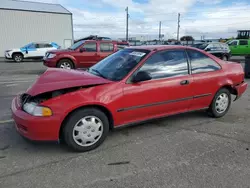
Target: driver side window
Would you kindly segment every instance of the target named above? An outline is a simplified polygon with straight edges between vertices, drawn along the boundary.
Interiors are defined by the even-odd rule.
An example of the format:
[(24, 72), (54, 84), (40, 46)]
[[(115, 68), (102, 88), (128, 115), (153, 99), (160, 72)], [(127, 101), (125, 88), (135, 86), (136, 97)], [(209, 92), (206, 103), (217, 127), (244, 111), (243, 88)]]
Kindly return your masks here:
[(165, 51), (157, 52), (150, 57), (143, 65), (139, 70), (138, 72), (141, 71), (145, 71), (149, 73), (151, 75), (152, 79), (158, 79), (172, 77), (187, 75), (188, 75), (188, 64), (185, 51), (183, 50), (172, 50), (170, 51)]
[(96, 43), (92, 43), (94, 42), (90, 43), (90, 42), (83, 45), (85, 46), (83, 46), (86, 50), (86, 52), (97, 52), (97, 47)]
[(28, 46), (26, 47), (29, 48), (33, 48), (31, 49), (36, 48), (36, 44), (34, 43), (33, 43)]
[(238, 45), (238, 41), (233, 41), (228, 45), (233, 46), (237, 46)]

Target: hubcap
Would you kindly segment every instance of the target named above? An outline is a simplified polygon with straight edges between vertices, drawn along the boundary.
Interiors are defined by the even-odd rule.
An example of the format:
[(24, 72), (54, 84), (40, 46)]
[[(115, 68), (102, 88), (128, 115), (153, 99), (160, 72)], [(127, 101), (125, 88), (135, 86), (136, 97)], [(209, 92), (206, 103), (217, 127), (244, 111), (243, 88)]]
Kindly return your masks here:
[(71, 65), (67, 62), (63, 62), (62, 64), (61, 62), (60, 68), (67, 69), (71, 69)]
[(16, 55), (18, 56), (15, 56), (15, 61), (19, 61), (18, 62), (22, 60), (22, 57), (20, 55)]
[(83, 118), (76, 123), (73, 129), (73, 138), (76, 143), (81, 146), (90, 146), (96, 143), (101, 137), (103, 133), (103, 125), (102, 121), (98, 118), (94, 116), (87, 116)]
[(223, 113), (227, 110), (229, 103), (229, 98), (227, 94), (225, 93), (223, 93), (219, 95), (216, 100), (215, 107), (216, 111), (219, 113)]

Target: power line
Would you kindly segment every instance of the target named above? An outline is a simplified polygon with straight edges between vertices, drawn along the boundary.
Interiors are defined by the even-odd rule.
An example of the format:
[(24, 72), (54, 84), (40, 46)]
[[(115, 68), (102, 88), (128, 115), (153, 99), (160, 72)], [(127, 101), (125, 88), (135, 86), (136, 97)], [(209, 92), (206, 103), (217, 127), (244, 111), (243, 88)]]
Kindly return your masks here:
[[(215, 12), (215, 10), (208, 11), (204, 11), (200, 10), (202, 11), (198, 11), (184, 12), (179, 12), (184, 15), (189, 14), (204, 13), (209, 13), (214, 14)], [(243, 10), (248, 11), (249, 11), (249, 7), (247, 8), (242, 9), (228, 10), (219, 10), (219, 12), (223, 12), (234, 13), (234, 12), (239, 13), (239, 11), (245, 11)], [(143, 15), (149, 16), (152, 15), (173, 15), (173, 16), (177, 13), (147, 13)]]
[[(239, 19), (248, 18), (249, 20), (249, 17), (227, 17), (223, 18), (219, 17), (214, 17), (210, 18), (202, 18), (205, 19), (214, 20), (214, 19), (218, 20), (225, 19)], [(184, 18), (181, 20), (198, 20), (195, 18)]]
[[(110, 24), (99, 24), (95, 25), (89, 24), (74, 24), (74, 26), (78, 28), (85, 29), (94, 28), (92, 29), (99, 28), (106, 28), (113, 29), (113, 27), (118, 27), (122, 28), (122, 25), (115, 25), (117, 24), (116, 23), (120, 23), (122, 22), (118, 22)], [(248, 23), (250, 22), (250, 20), (247, 20), (243, 22), (236, 22), (228, 24), (222, 24), (218, 25), (218, 24), (213, 25), (215, 24), (204, 25), (198, 26), (201, 27), (206, 27), (217, 26), (217, 27), (234, 25)], [(136, 23), (138, 27), (139, 26), (145, 27), (146, 24), (147, 26), (146, 27), (152, 27), (151, 22), (147, 22), (149, 23)], [(195, 25), (185, 25), (184, 23), (184, 27), (198, 27)], [(153, 29), (157, 29), (155, 28), (150, 28)], [(162, 21), (161, 22), (162, 24)]]
[[(250, 23), (250, 21), (246, 21), (244, 22), (240, 22), (234, 23), (223, 25), (212, 25), (214, 24), (206, 25), (202, 25), (202, 27), (209, 27), (214, 26), (218, 27), (223, 26), (228, 26), (233, 25), (246, 23)], [(189, 25), (184, 25), (184, 27), (193, 27), (195, 26)], [(197, 27), (196, 25), (195, 27)]]
[[(231, 17), (223, 18), (217, 17), (219, 18), (215, 17), (212, 17), (214, 18), (204, 18), (204, 19), (209, 20), (223, 20), (227, 19), (225, 20), (230, 19), (241, 19), (250, 20), (250, 18), (248, 17)], [(146, 24), (155, 23), (155, 21), (144, 21), (144, 23), (137, 23), (143, 20), (139, 20), (131, 19), (132, 22), (137, 22), (136, 24), (144, 25)], [(198, 20), (194, 18), (183, 18), (182, 16), (182, 21), (189, 21), (187, 20), (193, 21), (191, 20), (195, 21), (199, 21), (204, 20), (202, 19)], [(173, 18), (174, 19), (162, 20), (160, 21), (162, 22), (174, 22), (177, 20)]]

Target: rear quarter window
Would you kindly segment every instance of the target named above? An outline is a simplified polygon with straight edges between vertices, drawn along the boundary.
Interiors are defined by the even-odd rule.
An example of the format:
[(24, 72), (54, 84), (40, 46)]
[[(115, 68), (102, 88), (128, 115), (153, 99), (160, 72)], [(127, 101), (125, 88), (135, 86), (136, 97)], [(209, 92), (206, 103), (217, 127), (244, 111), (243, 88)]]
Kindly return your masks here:
[(112, 43), (100, 43), (100, 51), (103, 52), (112, 52), (114, 49), (114, 44)]
[(248, 45), (248, 40), (240, 40), (239, 43), (239, 45)]
[(191, 66), (192, 75), (193, 74), (195, 74), (209, 72), (216, 71), (221, 69), (220, 65), (212, 59), (206, 55), (198, 51), (192, 50), (187, 50), (188, 55), (190, 60)]

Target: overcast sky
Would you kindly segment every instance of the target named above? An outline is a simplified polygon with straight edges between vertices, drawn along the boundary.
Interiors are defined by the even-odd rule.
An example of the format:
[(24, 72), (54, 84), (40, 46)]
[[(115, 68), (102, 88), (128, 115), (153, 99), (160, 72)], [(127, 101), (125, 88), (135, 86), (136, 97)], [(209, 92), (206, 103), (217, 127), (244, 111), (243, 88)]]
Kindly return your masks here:
[(171, 38), (176, 38), (177, 28), (177, 17), (178, 13), (181, 13), (180, 32), (180, 36), (187, 35), (191, 35), (196, 39), (200, 39), (202, 34), (207, 38), (221, 38), (236, 36), (236, 31), (239, 29), (250, 29), (250, 0), (29, 0), (32, 1), (51, 3), (59, 3), (73, 13), (74, 29), (75, 38), (83, 37), (93, 34), (111, 37), (114, 38), (125, 37), (126, 23), (126, 16), (125, 9), (128, 5), (130, 14), (129, 23), (129, 36), (147, 37), (152, 39), (159, 35), (159, 21), (162, 21), (162, 34), (164, 34), (166, 39)]

